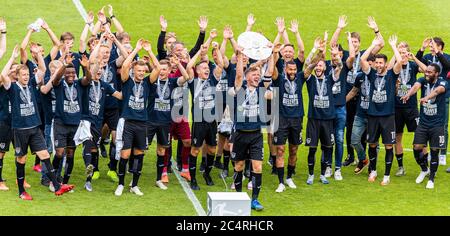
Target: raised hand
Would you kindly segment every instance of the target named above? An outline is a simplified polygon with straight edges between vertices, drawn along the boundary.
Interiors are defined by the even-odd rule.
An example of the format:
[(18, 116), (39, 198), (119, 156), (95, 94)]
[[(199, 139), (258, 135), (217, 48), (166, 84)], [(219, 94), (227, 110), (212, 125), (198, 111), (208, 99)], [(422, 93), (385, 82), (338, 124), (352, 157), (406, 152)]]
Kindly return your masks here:
[(273, 45), (273, 47), (272, 51), (275, 53), (279, 53), (283, 45), (280, 43), (276, 43), (278, 44)]
[(150, 52), (151, 50), (151, 45), (149, 41), (145, 40), (142, 42), (142, 47), (145, 51)]
[(314, 42), (314, 48), (318, 49), (320, 46), (321, 40), (323, 40), (319, 37), (317, 37)]
[(379, 36), (375, 37), (373, 41), (372, 42), (372, 46), (380, 46), (382, 44), (382, 40), (381, 37), (377, 37)]
[(18, 58), (20, 55), (20, 46), (16, 44), (13, 50), (12, 57), (14, 60)]
[(160, 16), (160, 21), (161, 31), (164, 31), (165, 32), (167, 28), (168, 24), (167, 25), (167, 20), (165, 19), (163, 15)]
[(346, 27), (348, 23), (347, 22), (347, 16), (343, 15), (339, 17), (338, 23), (337, 27), (341, 29), (345, 28)]
[(392, 37), (391, 35), (389, 39), (389, 43), (392, 47), (396, 47), (397, 46), (397, 42), (398, 38), (396, 35), (392, 35)]
[(200, 16), (198, 23), (199, 27), (200, 27), (200, 31), (205, 32), (208, 24), (208, 20), (206, 16)]
[(2, 18), (0, 18), (0, 32), (2, 32), (6, 31), (6, 21)]
[(135, 49), (138, 51), (140, 51), (143, 47), (143, 45), (145, 41), (144, 39), (140, 38), (137, 42)]
[(49, 27), (47, 23), (44, 19), (42, 19), (42, 23), (41, 27), (45, 30), (47, 30)]
[(90, 10), (86, 19), (86, 23), (88, 24), (92, 24), (94, 20), (94, 13), (91, 11)]
[(328, 31), (325, 31), (324, 34), (324, 38), (325, 44), (328, 40)]
[(289, 28), (291, 32), (296, 33), (298, 32), (299, 24), (297, 19), (295, 19), (291, 21), (291, 27)]
[(98, 20), (103, 24), (106, 23), (106, 17), (104, 13), (104, 7), (98, 12), (97, 16)]
[(75, 58), (74, 57), (72, 54), (69, 54), (65, 55), (65, 63), (67, 64), (71, 64)]
[(89, 64), (89, 60), (87, 56), (83, 54), (81, 58), (80, 60), (79, 58), (80, 63), (83, 67), (87, 68)]
[(330, 51), (332, 58), (336, 58), (339, 54), (339, 50), (337, 45), (333, 45), (330, 50)]
[(226, 25), (224, 29), (223, 36), (225, 39), (229, 39), (233, 38), (234, 34), (233, 36), (233, 32), (232, 29), (230, 25)]
[(207, 54), (208, 49), (208, 45), (204, 44), (201, 46), (200, 52), (201, 51), (200, 55), (201, 54), (202, 55)]
[(375, 17), (369, 16), (368, 19), (368, 27), (372, 29), (373, 31), (374, 29), (374, 32), (378, 31), (378, 27), (376, 22), (374, 18)]
[(108, 6), (108, 10), (110, 17), (115, 14), (113, 14), (113, 9), (112, 5), (109, 4)]
[(250, 13), (247, 18), (247, 25), (252, 26), (255, 24), (256, 18), (254, 18), (254, 15)]
[(283, 33), (285, 30), (285, 25), (284, 18), (280, 17), (277, 17), (276, 20), (275, 25), (276, 23), (277, 27), (279, 33)]
[(431, 38), (427, 37), (429, 38), (425, 38), (423, 41), (422, 46), (421, 48), (423, 52), (429, 45), (430, 47), (431, 42)]
[(213, 39), (217, 37), (218, 35), (217, 30), (216, 29), (212, 29), (210, 33), (210, 37)]

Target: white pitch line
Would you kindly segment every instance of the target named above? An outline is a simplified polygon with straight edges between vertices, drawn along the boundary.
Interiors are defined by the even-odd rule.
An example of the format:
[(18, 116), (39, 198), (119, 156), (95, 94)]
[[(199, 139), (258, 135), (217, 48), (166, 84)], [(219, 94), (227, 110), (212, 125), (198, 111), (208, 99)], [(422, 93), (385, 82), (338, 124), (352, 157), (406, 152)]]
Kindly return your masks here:
[[(175, 167), (177, 166), (175, 161), (174, 163), (175, 163), (172, 167), (173, 172), (177, 178), (181, 185), (184, 191), (193, 205), (196, 211), (199, 216), (206, 216), (206, 212), (205, 211), (201, 205), (198, 199), (192, 191), (190, 187), (186, 181), (179, 175), (178, 171)], [(81, 2), (78, 0), (72, 0), (72, 1), (80, 14), (84, 21), (86, 21), (87, 15), (87, 13)]]
[(172, 163), (171, 169), (172, 167), (173, 172), (177, 178), (187, 196), (192, 203), (199, 216), (206, 216), (206, 213), (198, 199), (193, 192), (190, 187), (188, 183), (183, 179), (185, 178), (181, 177), (179, 173), (177, 167), (176, 169), (177, 164), (174, 160)]

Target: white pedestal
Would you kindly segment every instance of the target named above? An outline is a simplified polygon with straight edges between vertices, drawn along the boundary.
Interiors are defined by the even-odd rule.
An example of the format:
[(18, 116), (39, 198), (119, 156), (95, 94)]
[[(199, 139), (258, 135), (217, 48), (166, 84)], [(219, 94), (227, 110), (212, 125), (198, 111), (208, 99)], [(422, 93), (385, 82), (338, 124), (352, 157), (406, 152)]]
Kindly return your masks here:
[(251, 200), (247, 193), (243, 192), (208, 192), (207, 195), (208, 216), (251, 216)]

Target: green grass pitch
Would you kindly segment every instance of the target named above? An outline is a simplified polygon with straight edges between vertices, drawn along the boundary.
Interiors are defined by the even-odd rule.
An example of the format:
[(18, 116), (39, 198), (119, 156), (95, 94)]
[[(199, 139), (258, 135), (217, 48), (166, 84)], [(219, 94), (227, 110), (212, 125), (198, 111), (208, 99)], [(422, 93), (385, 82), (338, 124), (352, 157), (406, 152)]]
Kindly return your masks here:
[[(322, 35), (326, 29), (332, 37), (340, 14), (348, 15), (349, 24), (345, 30), (361, 32), (361, 48), (369, 47), (374, 33), (366, 26), (368, 15), (374, 16), (385, 39), (394, 34), (399, 35), (399, 40), (408, 42), (414, 52), (419, 48), (424, 38), (430, 36), (439, 36), (450, 44), (450, 16), (446, 10), (450, 8), (450, 2), (445, 0), (427, 1), (365, 1), (338, 0), (300, 1), (288, 0), (258, 1), (254, 0), (242, 1), (233, 0), (223, 1), (183, 1), (103, 0), (95, 1), (81, 0), (85, 8), (96, 12), (104, 5), (113, 4), (115, 14), (132, 38), (133, 44), (142, 37), (151, 41), (155, 53), (157, 37), (159, 33), (159, 15), (164, 15), (168, 20), (168, 31), (173, 31), (190, 48), (195, 42), (198, 32), (197, 18), (204, 14), (209, 18), (208, 30), (215, 28), (220, 32), (217, 41), (221, 42), (221, 32), (225, 24), (231, 24), (236, 37), (245, 30), (247, 13), (253, 13), (256, 18), (255, 31), (261, 31), (271, 39), (277, 34), (274, 21), (277, 16), (284, 16), (287, 22), (296, 17), (300, 23), (300, 32), (305, 43), (306, 53), (311, 49), (314, 38)], [(385, 187), (379, 186), (380, 176), (375, 183), (367, 183), (367, 170), (360, 175), (353, 175), (353, 167), (343, 167), (343, 181), (337, 182), (330, 178), (330, 185), (322, 185), (317, 178), (313, 186), (306, 186), (307, 168), (307, 149), (302, 145), (298, 151), (297, 175), (293, 178), (299, 188), (293, 190), (288, 188), (283, 194), (274, 194), (278, 181), (276, 176), (270, 175), (270, 168), (264, 160), (263, 183), (260, 200), (266, 209), (253, 215), (450, 215), (450, 174), (445, 173), (445, 167), (439, 166), (434, 190), (426, 190), (424, 184), (417, 185), (414, 181), (419, 171), (411, 151), (405, 151), (404, 161), (407, 174), (403, 177), (391, 176), (391, 184)], [(146, 154), (140, 185), (145, 195), (141, 197), (125, 193), (119, 199), (112, 194), (116, 186), (106, 176), (108, 159), (100, 159), (101, 178), (93, 182), (94, 191), (90, 194), (84, 190), (84, 166), (79, 147), (77, 152), (74, 172), (70, 181), (76, 185), (75, 193), (56, 197), (38, 183), (40, 175), (31, 170), (34, 157), (29, 156), (26, 168), (26, 179), (33, 186), (28, 192), (36, 199), (31, 202), (21, 201), (17, 196), (17, 187), (15, 183), (15, 167), (11, 151), (6, 156), (3, 176), (8, 180), (9, 192), (0, 192), (0, 215), (197, 215), (174, 175), (170, 175), (169, 189), (165, 192), (154, 187), (156, 172), (156, 153), (154, 144)], [(78, 48), (78, 41), (84, 22), (72, 2), (68, 0), (55, 1), (41, 0), (32, 2), (23, 0), (5, 0), (0, 3), (0, 17), (6, 18), (8, 30), (7, 39), (8, 51), (0, 63), (3, 68), (15, 44), (20, 43), (25, 34), (27, 25), (39, 17), (44, 18), (57, 35), (70, 30), (76, 37), (74, 48)], [(225, 191), (225, 186), (218, 177), (219, 171), (215, 168), (211, 173), (216, 186), (207, 187), (199, 174), (201, 191), (194, 192), (206, 210), (206, 192), (211, 191)], [(47, 51), (50, 47), (50, 41), (44, 31), (32, 35), (32, 41), (43, 43)], [(378, 172), (384, 173), (384, 149), (379, 153)], [(404, 147), (411, 148), (413, 135), (405, 132)], [(390, 57), (392, 53), (386, 41), (385, 53)], [(392, 173), (396, 171), (397, 165), (394, 159)], [(126, 175), (126, 183), (131, 180), (131, 175)], [(232, 178), (227, 178), (227, 184), (232, 183)], [(290, 34), (291, 41), (295, 43), (295, 38)], [(267, 158), (268, 150), (266, 144), (265, 153)], [(320, 167), (317, 160), (317, 174)], [(345, 42), (342, 35), (340, 42)]]

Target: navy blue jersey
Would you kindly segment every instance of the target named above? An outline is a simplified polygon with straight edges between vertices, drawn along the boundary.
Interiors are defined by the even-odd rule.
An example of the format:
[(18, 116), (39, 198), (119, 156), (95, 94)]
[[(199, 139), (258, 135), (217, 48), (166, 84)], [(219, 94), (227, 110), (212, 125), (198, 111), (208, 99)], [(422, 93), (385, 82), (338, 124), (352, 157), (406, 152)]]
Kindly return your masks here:
[[(346, 104), (346, 96), (349, 91), (351, 91), (347, 89), (346, 77), (347, 79), (348, 71), (349, 71), (347, 65), (343, 62), (343, 66), (339, 75), (339, 79), (335, 82), (332, 89), (334, 100), (334, 105), (337, 106), (342, 106)], [(327, 71), (329, 68), (329, 72), (328, 75), (333, 76), (334, 76), (334, 69), (332, 68), (331, 61), (326, 61)]]
[(305, 79), (304, 77), (304, 73), (300, 72), (296, 75), (294, 80), (289, 80), (283, 75), (279, 74), (278, 79), (272, 81), (272, 86), (279, 88), (278, 91), (279, 105), (280, 109), (279, 111), (281, 116), (285, 118), (299, 118), (304, 116), (304, 111), (302, 93), (302, 87)]
[(407, 103), (402, 103), (404, 102), (399, 99), (402, 97), (406, 95), (417, 80), (417, 75), (419, 71), (418, 65), (414, 62), (409, 61), (408, 64), (402, 66), (402, 70), (399, 75), (398, 77), (399, 85), (397, 90), (395, 103), (395, 107), (402, 108), (412, 108), (416, 109), (417, 107), (417, 97), (415, 93), (410, 99), (409, 99)]
[(17, 129), (26, 129), (36, 127), (41, 125), (41, 120), (37, 108), (36, 89), (35, 91), (36, 84), (34, 79), (31, 79), (28, 85), (24, 87), (15, 82), (11, 83), (11, 86), (8, 91), (8, 94), (10, 98), (12, 113), (12, 128)]
[(368, 115), (373, 116), (389, 116), (394, 114), (395, 109), (396, 83), (399, 75), (397, 75), (391, 70), (387, 71), (386, 76), (378, 76), (375, 69), (371, 69), (367, 75), (370, 81), (370, 95), (371, 99), (369, 105)]
[(148, 116), (147, 107), (150, 89), (150, 80), (148, 76), (139, 83), (135, 82), (131, 77), (126, 82), (122, 84), (122, 93), (123, 97), (122, 110), (122, 117), (127, 120), (146, 121), (148, 120)]
[(3, 122), (10, 125), (11, 123), (11, 106), (9, 96), (7, 91), (2, 85), (0, 88), (0, 98), (1, 96), (0, 105), (0, 122)]
[(63, 79), (58, 85), (54, 85), (53, 90), (55, 94), (56, 98), (56, 102), (55, 119), (60, 119), (63, 124), (70, 125), (78, 125), (80, 121), (81, 117), (81, 111), (82, 97), (83, 87), (81, 84), (81, 80), (74, 81), (72, 85), (68, 84)]
[[(433, 99), (430, 100), (426, 103), (420, 106), (420, 113), (419, 124), (423, 126), (428, 128), (439, 127), (444, 127), (445, 123), (445, 92), (437, 96)], [(416, 81), (422, 84), (421, 90), (422, 88), (421, 98), (425, 97), (432, 91), (440, 86), (447, 88), (447, 82), (443, 79), (439, 78), (435, 83), (431, 83), (423, 77)]]
[[(285, 72), (284, 71), (286, 64), (284, 59), (282, 57), (281, 59), (281, 54), (280, 57), (277, 62), (276, 63), (276, 67), (279, 73), (280, 74), (284, 75)], [(303, 67), (303, 63), (297, 58), (296, 57), (293, 61), (295, 62), (298, 71), (302, 71)]]
[(189, 81), (188, 84), (191, 93), (192, 101), (192, 118), (194, 122), (211, 122), (216, 119), (215, 110), (215, 105), (216, 85), (218, 84), (218, 80), (215, 77), (213, 72), (211, 72), (208, 79), (204, 80), (198, 79), (200, 78), (195, 78)]
[[(347, 77), (346, 82), (347, 94), (352, 89), (354, 82), (355, 84), (356, 77), (358, 72), (362, 72), (361, 69), (361, 65), (360, 60), (361, 56), (365, 53), (366, 50), (362, 50), (362, 51), (355, 55), (355, 59), (351, 70), (347, 68)], [(349, 52), (345, 50), (344, 51), (342, 61), (345, 66), (347, 66), (346, 62), (349, 56)]]
[(81, 105), (82, 113), (81, 119), (91, 122), (95, 127), (100, 128), (102, 127), (103, 118), (105, 106), (106, 94), (112, 94), (117, 91), (108, 84), (100, 80), (98, 81), (93, 81), (87, 86), (82, 86), (82, 101)]
[[(102, 75), (101, 80), (109, 84), (117, 91), (121, 91), (120, 87), (120, 82), (117, 75), (117, 71), (116, 60), (109, 62), (104, 68), (103, 74)], [(105, 109), (116, 109), (120, 106), (119, 105), (118, 99), (110, 95), (106, 95)]]
[(244, 82), (240, 90), (236, 92), (234, 99), (234, 129), (238, 131), (253, 131), (261, 129), (261, 117), (262, 101), (266, 99), (260, 96), (260, 92), (259, 88), (255, 88), (252, 92), (247, 87)]
[[(55, 109), (56, 99), (54, 91), (54, 89), (52, 89), (46, 94), (41, 93), (41, 105), (43, 110), (44, 118), (44, 123), (47, 125), (51, 125), (55, 114)], [(50, 77), (45, 77), (44, 80), (44, 84), (46, 84), (50, 79)]]
[(321, 120), (327, 120), (334, 119), (336, 115), (335, 113), (334, 98), (332, 92), (332, 88), (335, 83), (332, 76), (328, 75), (323, 79), (318, 79), (315, 75), (310, 75), (310, 77), (306, 79), (307, 88), (308, 88), (309, 99), (308, 118), (316, 119)]
[[(423, 58), (422, 62), (427, 66), (433, 63), (435, 63), (439, 65), (441, 69), (440, 77), (447, 81), (447, 76), (447, 75), (449, 71), (448, 69), (444, 69), (442, 65), (437, 56), (433, 56), (432, 54), (427, 54), (423, 56)], [(450, 97), (450, 87), (447, 87), (446, 90), (446, 96), (447, 98)], [(450, 55), (445, 53), (443, 53), (444, 57), (448, 60), (446, 61), (450, 61)], [(450, 83), (448, 82), (447, 82), (447, 86), (450, 86)]]
[(162, 124), (166, 124), (171, 123), (172, 119), (171, 118), (171, 109), (173, 102), (171, 95), (173, 90), (178, 87), (177, 80), (178, 82), (178, 78), (172, 78), (165, 80), (158, 80), (154, 83), (150, 85), (149, 101), (147, 109), (148, 113), (148, 120), (155, 123)]
[(358, 88), (359, 90), (357, 97), (357, 106), (356, 115), (362, 118), (366, 118), (369, 106), (370, 100), (370, 85), (371, 87), (370, 81), (365, 73), (361, 72), (360, 71), (357, 75), (354, 85), (354, 87)]

